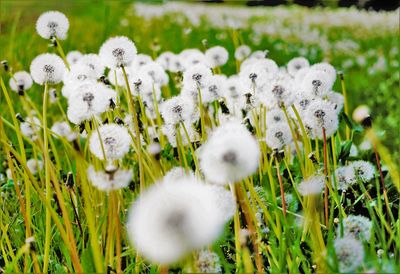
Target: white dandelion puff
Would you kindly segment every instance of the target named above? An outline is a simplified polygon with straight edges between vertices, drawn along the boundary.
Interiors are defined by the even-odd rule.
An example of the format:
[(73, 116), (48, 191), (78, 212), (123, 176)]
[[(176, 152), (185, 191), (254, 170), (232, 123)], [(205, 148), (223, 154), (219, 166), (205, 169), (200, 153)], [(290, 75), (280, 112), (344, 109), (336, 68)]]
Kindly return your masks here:
[(169, 81), (169, 79), (168, 75), (164, 70), (161, 65), (153, 61), (146, 64), (141, 67), (140, 72), (141, 73), (149, 75), (152, 80), (152, 82), (157, 84), (161, 86), (167, 85)]
[(175, 54), (169, 51), (167, 51), (160, 54), (155, 61), (156, 62), (162, 66), (165, 70), (171, 70), (172, 64), (177, 57)]
[(249, 176), (255, 172), (259, 163), (259, 144), (244, 125), (233, 122), (229, 122), (218, 127), (212, 134), (205, 144), (201, 146), (198, 152), (200, 163), (200, 168), (208, 181), (218, 184), (227, 184), (237, 182)]
[(132, 243), (138, 252), (151, 261), (160, 264), (167, 264), (176, 262), (188, 253), (212, 243), (221, 234), (224, 222), (221, 219), (220, 213), (216, 208), (214, 195), (211, 189), (192, 177), (183, 177), (179, 181), (158, 183), (154, 184), (141, 194), (139, 198), (132, 206), (129, 212), (127, 227), (128, 235)]
[(194, 177), (194, 174), (192, 170), (186, 170), (185, 168), (181, 167), (175, 167), (171, 169), (164, 175), (163, 180), (163, 181), (168, 182), (174, 182), (179, 180), (183, 177)]
[(95, 156), (101, 160), (107, 159), (108, 160), (115, 160), (123, 158), (129, 151), (132, 139), (128, 132), (128, 130), (123, 126), (115, 124), (105, 124), (92, 131), (89, 141), (89, 146), (90, 150)]
[(322, 128), (326, 129), (325, 130), (326, 137), (330, 137), (337, 131), (339, 123), (338, 119), (338, 115), (333, 104), (329, 102), (325, 101), (321, 99), (314, 99), (310, 104), (305, 112), (305, 117), (304, 122), (312, 128), (311, 135), (310, 137), (315, 138), (319, 138), (319, 139), (323, 138), (323, 132)]
[(69, 96), (67, 114), (68, 119), (75, 124), (79, 124), (84, 121), (97, 117), (101, 114), (108, 110), (112, 104), (116, 102), (116, 92), (100, 83), (86, 83), (72, 90)]
[(266, 84), (268, 79), (267, 74), (261, 65), (256, 63), (256, 64), (245, 66), (243, 69), (241, 68), (239, 75), (241, 81), (246, 89), (246, 92), (253, 92), (256, 88), (261, 87), (265, 84)]
[(28, 72), (24, 71), (19, 71), (15, 73), (14, 73), (13, 77), (10, 78), (9, 84), (11, 89), (21, 95), (27, 90), (30, 89), (33, 83), (31, 75)]
[(40, 160), (32, 158), (33, 159), (29, 159), (26, 163), (29, 170), (32, 174), (33, 175), (37, 174), (37, 173), (43, 169), (43, 162)]
[(45, 83), (56, 84), (62, 81), (64, 73), (66, 69), (65, 65), (62, 59), (58, 55), (54, 54), (45, 53), (37, 56), (31, 63), (30, 67), (30, 71), (32, 78), (37, 84), (42, 85)]
[(327, 73), (330, 79), (330, 84), (331, 82), (332, 86), (336, 79), (336, 70), (331, 64), (327, 63), (319, 63), (312, 65), (310, 68), (314, 70), (321, 71)]
[(364, 182), (368, 182), (373, 179), (375, 174), (375, 170), (374, 165), (369, 162), (361, 160), (357, 161), (355, 161), (351, 163), (351, 165), (354, 169), (354, 171), (357, 177)]
[(79, 65), (83, 65), (87, 67), (91, 72), (93, 72), (96, 77), (96, 78), (100, 78), (103, 74), (105, 69), (105, 65), (103, 64), (101, 59), (100, 59), (99, 55), (91, 53), (90, 54), (86, 54), (79, 58), (79, 59), (76, 64)]
[(179, 55), (180, 59), (185, 70), (189, 69), (194, 66), (199, 65), (208, 66), (207, 63), (205, 56), (200, 50), (196, 49), (184, 49)]
[(194, 264), (185, 268), (185, 272), (188, 273), (222, 273), (222, 269), (218, 255), (214, 252), (204, 249), (206, 250), (202, 250), (196, 254)]
[(227, 50), (223, 47), (219, 46), (215, 46), (215, 47), (210, 48), (205, 52), (205, 56), (207, 60), (207, 64), (212, 68), (223, 66), (228, 61), (229, 55)]
[(187, 88), (191, 88), (197, 90), (198, 88), (202, 88), (205, 87), (206, 83), (208, 82), (208, 78), (212, 76), (212, 73), (210, 69), (202, 64), (198, 64), (198, 65), (193, 66), (186, 70), (183, 75), (183, 85), (187, 87)]
[(234, 216), (236, 209), (236, 203), (235, 198), (232, 193), (232, 192), (219, 185), (211, 185), (211, 184), (206, 186), (210, 187), (215, 195), (215, 200), (217, 208), (219, 209), (221, 213), (221, 217), (225, 222), (229, 220)]
[(323, 190), (325, 185), (325, 180), (324, 176), (316, 175), (314, 175), (302, 181), (297, 187), (298, 192), (303, 196), (316, 195), (322, 193)]
[(302, 57), (295, 57), (288, 62), (287, 67), (288, 73), (294, 77), (295, 77), (298, 72), (302, 69), (304, 68), (308, 68), (310, 66), (309, 62), (306, 58)]
[[(343, 233), (344, 237), (348, 236), (348, 235), (352, 236), (357, 239), (369, 241), (371, 237), (372, 228), (372, 224), (371, 220), (363, 216), (359, 215), (348, 215), (347, 217), (343, 219)], [(340, 235), (340, 226), (338, 226), (337, 230), (337, 234)]]
[(42, 13), (38, 19), (36, 23), (36, 29), (39, 35), (44, 38), (48, 39), (52, 37), (56, 37), (61, 40), (66, 39), (69, 26), (69, 22), (67, 17), (62, 13), (58, 11), (47, 11), (49, 12)]
[(38, 135), (41, 129), (41, 122), (38, 118), (33, 116), (33, 117), (28, 116), (25, 120), (25, 121), (20, 124), (20, 129), (22, 134), (27, 137), (33, 141), (37, 140), (38, 139)]
[(267, 126), (270, 126), (275, 124), (280, 123), (286, 122), (286, 118), (284, 113), (282, 109), (279, 108), (275, 108), (270, 110), (266, 113), (266, 122)]
[(335, 174), (339, 190), (345, 191), (352, 185), (357, 182), (356, 176), (354, 170), (354, 169), (350, 164), (349, 166), (339, 167), (335, 170)]
[(246, 45), (242, 45), (235, 49), (235, 51), (234, 56), (236, 60), (242, 61), (248, 57), (250, 55), (251, 51), (250, 47)]
[(187, 96), (180, 95), (171, 98), (163, 102), (160, 106), (160, 113), (166, 123), (175, 125), (181, 122), (188, 121), (191, 119), (194, 109), (194, 104), (192, 99)]
[(223, 86), (224, 82), (227, 78), (221, 75), (214, 75), (210, 77), (209, 78), (205, 87), (202, 91), (202, 102), (205, 103), (210, 103), (217, 100), (221, 98), (223, 93)]
[(68, 141), (72, 141), (76, 139), (77, 139), (78, 135), (77, 132), (73, 131), (69, 124), (65, 121), (60, 121), (62, 122), (55, 122), (51, 128), (51, 131), (56, 134), (56, 139), (58, 136), (66, 138)]
[(132, 170), (119, 169), (108, 171), (96, 171), (93, 166), (89, 166), (87, 171), (87, 175), (89, 180), (95, 187), (101, 191), (108, 192), (118, 190), (127, 187), (131, 181), (133, 176)]
[(73, 51), (68, 52), (66, 56), (67, 62), (71, 65), (73, 65), (77, 63), (83, 55), (80, 51), (75, 50)]
[(118, 67), (124, 66), (125, 67), (129, 66), (134, 59), (137, 53), (136, 45), (128, 38), (123, 36), (117, 36), (108, 39), (100, 48), (99, 55), (104, 65), (110, 68), (114, 69)]
[(339, 114), (343, 108), (344, 104), (344, 97), (342, 94), (332, 91), (330, 91), (326, 93), (325, 98), (334, 105), (334, 107), (337, 113)]
[(285, 106), (287, 107), (291, 105), (293, 103), (295, 96), (294, 92), (293, 94), (291, 83), (287, 81), (278, 80), (274, 80), (272, 81), (266, 85), (266, 90), (265, 88), (266, 95), (262, 100), (265, 105), (270, 108), (273, 108)]
[(76, 86), (89, 81), (93, 82), (93, 83), (97, 81), (96, 76), (96, 75), (93, 70), (89, 69), (87, 66), (83, 65), (76, 64), (71, 66), (69, 71), (66, 71), (63, 78), (64, 85), (72, 86)]
[(352, 116), (354, 121), (361, 123), (362, 121), (370, 116), (370, 110), (368, 106), (364, 105), (361, 105), (357, 107), (356, 108), (353, 112)]
[(144, 54), (137, 54), (133, 60), (130, 66), (131, 66), (131, 69), (139, 70), (140, 69), (145, 65), (146, 65), (153, 62), (153, 60), (151, 56)]
[(305, 76), (302, 82), (301, 88), (307, 95), (312, 96), (322, 96), (324, 95), (331, 90), (332, 86), (333, 86), (333, 82), (331, 82), (331, 79), (327, 73), (323, 71), (314, 70), (310, 70)]
[(343, 273), (351, 272), (356, 270), (362, 263), (364, 258), (364, 249), (360, 241), (351, 236), (347, 236), (342, 238), (337, 238), (334, 242), (334, 246), (336, 254), (339, 264), (339, 271)]
[[(173, 147), (177, 147), (178, 137), (181, 141), (183, 145), (187, 145), (191, 142), (195, 142), (198, 140), (199, 136), (195, 129), (193, 127), (191, 123), (187, 121), (186, 121), (181, 124), (174, 125), (172, 124), (168, 124), (164, 125), (161, 129), (163, 134), (166, 135), (167, 138), (169, 142)], [(184, 124), (185, 128), (182, 128)], [(186, 133), (185, 131), (186, 128)]]
[(266, 144), (272, 149), (280, 149), (286, 145), (290, 144), (292, 140), (292, 135), (289, 127), (287, 123), (283, 122), (279, 122), (268, 126), (266, 133)]

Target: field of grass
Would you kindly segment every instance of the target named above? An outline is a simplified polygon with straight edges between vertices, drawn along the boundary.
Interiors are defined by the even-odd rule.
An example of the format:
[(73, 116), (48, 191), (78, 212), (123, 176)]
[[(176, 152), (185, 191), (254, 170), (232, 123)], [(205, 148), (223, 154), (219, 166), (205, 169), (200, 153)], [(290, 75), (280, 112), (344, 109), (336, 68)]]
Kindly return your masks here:
[[(340, 272), (399, 273), (400, 249), (399, 191), (400, 141), (400, 107), (400, 64), (398, 11), (382, 14), (363, 11), (316, 8), (311, 10), (295, 6), (272, 8), (249, 8), (225, 5), (170, 4), (163, 7), (133, 3), (129, 1), (4, 1), (0, 2), (0, 59), (7, 61), (8, 71), (1, 67), (0, 98), (0, 174), (0, 230), (0, 272), (101, 273), (160, 273), (202, 272), (335, 273)], [(167, 174), (165, 181), (199, 180), (215, 187), (203, 164), (209, 159), (203, 148), (212, 147), (213, 132), (224, 123), (223, 116), (215, 113), (226, 107), (227, 99), (222, 97), (203, 104), (195, 101), (193, 118), (188, 133), (182, 121), (176, 125), (180, 130), (173, 142), (163, 130), (168, 123), (162, 111), (162, 102), (181, 92), (181, 81), (185, 82), (185, 73), (166, 71), (170, 81), (161, 88), (162, 98), (157, 101), (153, 117), (143, 110), (148, 107), (141, 96), (131, 96), (120, 67), (114, 76), (120, 81), (116, 85), (112, 72), (108, 77), (117, 95), (116, 106), (105, 111), (96, 119), (75, 124), (65, 116), (72, 99), (61, 96), (63, 82), (52, 86), (35, 84), (21, 96), (11, 90), (9, 82), (15, 72), (23, 70), (29, 72), (32, 60), (40, 54), (48, 52), (60, 55), (76, 50), (84, 54), (97, 53), (107, 38), (124, 35), (134, 42), (138, 52), (156, 59), (163, 52), (170, 51), (177, 54), (185, 49), (196, 48), (203, 52), (208, 48), (221, 45), (229, 52), (229, 62), (213, 69), (213, 74), (238, 75), (241, 61), (234, 58), (235, 50), (241, 45), (248, 45), (252, 52), (266, 50), (268, 57), (284, 68), (293, 57), (303, 56), (312, 64), (328, 62), (335, 68), (338, 76), (332, 90), (344, 95), (344, 109), (334, 117), (339, 120), (339, 126), (332, 135), (315, 138), (307, 134), (296, 108), (291, 105), (278, 104), (292, 141), (276, 150), (269, 144), (268, 125), (264, 123), (267, 107), (262, 104), (244, 112), (249, 115), (241, 118), (257, 144), (256, 168), (244, 176), (233, 176), (251, 161), (250, 144), (239, 138), (234, 148), (239, 155), (221, 165), (221, 174), (230, 179), (218, 184), (226, 196), (232, 193), (233, 210), (214, 239), (194, 248), (188, 248), (191, 237), (198, 229), (178, 228), (177, 235), (162, 231), (160, 237), (177, 236), (176, 245), (170, 250), (171, 255), (181, 243), (188, 250), (176, 260), (157, 260), (135, 239), (133, 228), (126, 225), (132, 204), (149, 189), (162, 190), (153, 187)], [(98, 128), (129, 116), (133, 122), (127, 122), (131, 144), (124, 156), (111, 162), (94, 155), (88, 136), (100, 135)], [(65, 14), (70, 23), (67, 39), (54, 43), (39, 36), (34, 26), (41, 13), (55, 9)], [(129, 170), (132, 175), (126, 188), (101, 192), (87, 170), (91, 166), (110, 175), (107, 169), (111, 164), (120, 171)], [(368, 164), (362, 174), (355, 168), (354, 182), (344, 191), (338, 187), (340, 179), (335, 172), (340, 167), (356, 166), (357, 160)], [(53, 133), (51, 125), (66, 120), (76, 134), (86, 131), (72, 142)], [(324, 188), (310, 195), (304, 194), (301, 184), (317, 175), (323, 178)], [(35, 139), (25, 135), (20, 125), (35, 116), (40, 120)], [(360, 105), (368, 106), (372, 125), (360, 124), (352, 112)], [(150, 220), (162, 214), (163, 207), (149, 207)], [(167, 244), (148, 241), (148, 250), (166, 249)], [(229, 146), (231, 139), (227, 138), (226, 142), (215, 146), (215, 154)], [(46, 96), (53, 87), (59, 98), (53, 102)], [(249, 157), (249, 161), (234, 163), (241, 153)], [(366, 220), (352, 223), (351, 217), (364, 216)], [(28, 163), (31, 158), (38, 167), (34, 173)], [(185, 170), (169, 174), (169, 170), (179, 166)], [(191, 206), (187, 198), (182, 201), (185, 210)], [(151, 153), (155, 142), (161, 151)], [(184, 190), (179, 190), (176, 197), (183, 197)], [(230, 199), (220, 198), (231, 207)], [(214, 224), (204, 225), (204, 232)]]

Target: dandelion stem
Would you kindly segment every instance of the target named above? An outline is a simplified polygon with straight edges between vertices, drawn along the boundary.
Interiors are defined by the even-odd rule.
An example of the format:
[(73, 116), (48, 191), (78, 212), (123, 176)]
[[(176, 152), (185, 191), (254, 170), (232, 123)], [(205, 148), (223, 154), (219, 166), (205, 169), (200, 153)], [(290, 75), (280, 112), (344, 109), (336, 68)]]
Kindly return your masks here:
[[(326, 132), (324, 127), (322, 127), (323, 141), (323, 145), (324, 165), (324, 176), (325, 176), (324, 180), (327, 180), (328, 173), (327, 158), (328, 157), (327, 152), (327, 147)], [(324, 199), (325, 219), (325, 225), (328, 226), (329, 220), (329, 213), (328, 194), (328, 188), (327, 184), (325, 184), (324, 191)]]
[[(347, 94), (344, 80), (344, 76), (343, 72), (340, 72), (339, 74), (341, 85), (341, 87), (344, 99), (344, 111), (347, 116), (348, 116), (349, 112), (348, 105)], [(346, 139), (349, 140), (350, 140), (350, 128), (346, 123)]]
[(279, 183), (280, 187), (280, 191), (282, 203), (283, 215), (285, 219), (286, 217), (286, 204), (284, 190), (282, 179), (280, 172), (280, 168), (279, 163), (277, 159), (275, 159), (276, 166), (276, 170)]
[[(48, 150), (48, 143), (47, 120), (47, 113), (48, 91), (48, 85), (46, 81), (43, 97), (43, 112), (42, 116), (43, 120), (42, 122), (43, 128), (43, 139), (44, 137), (43, 146), (43, 154), (45, 165), (45, 181), (46, 199), (49, 204), (51, 201), (51, 196), (52, 190), (50, 180), (50, 162)], [(46, 218), (45, 225), (46, 223), (45, 240), (44, 254), (43, 263), (43, 273), (47, 273), (48, 271), (49, 258), (51, 238), (51, 220), (50, 211), (47, 207), (46, 212)]]
[(137, 152), (139, 167), (139, 172), (140, 190), (143, 191), (144, 189), (144, 172), (142, 163), (141, 150), (141, 146), (140, 133), (138, 119), (137, 114), (130, 87), (125, 68), (123, 65), (121, 68), (123, 73), (126, 86), (126, 94), (128, 102), (129, 111), (131, 114), (133, 118), (133, 120), (135, 132)]

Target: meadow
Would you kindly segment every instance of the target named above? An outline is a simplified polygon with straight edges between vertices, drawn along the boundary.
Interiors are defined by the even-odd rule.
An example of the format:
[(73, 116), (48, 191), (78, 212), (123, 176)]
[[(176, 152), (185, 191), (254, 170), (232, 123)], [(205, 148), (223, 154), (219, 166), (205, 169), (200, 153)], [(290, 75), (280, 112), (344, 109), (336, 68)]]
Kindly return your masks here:
[(400, 141), (399, 135), (400, 65), (398, 12), (375, 12), (355, 9), (321, 8), (309, 9), (293, 5), (270, 8), (169, 2), (163, 5), (136, 3), (129, 1), (67, 1), (63, 2), (23, 1), (2, 1), (0, 15), (0, 42), (1, 76), (0, 89), (1, 195), (0, 272), (9, 273), (302, 273), (399, 273), (400, 249), (399, 191)]

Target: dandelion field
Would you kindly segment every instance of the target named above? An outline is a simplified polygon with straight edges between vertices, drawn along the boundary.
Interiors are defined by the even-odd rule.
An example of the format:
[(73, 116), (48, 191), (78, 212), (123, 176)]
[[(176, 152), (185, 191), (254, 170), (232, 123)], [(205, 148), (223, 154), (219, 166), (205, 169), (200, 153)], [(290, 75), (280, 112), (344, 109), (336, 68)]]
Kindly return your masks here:
[(112, 1), (84, 2), (2, 1), (0, 15), (1, 38), (0, 125), (1, 158), (0, 177), (0, 271), (6, 273), (336, 273), (400, 273), (399, 168), (399, 75), (398, 12), (375, 12), (355, 9), (323, 8), (310, 9), (294, 6), (249, 8), (239, 5), (212, 5), (169, 2), (163, 5)]

